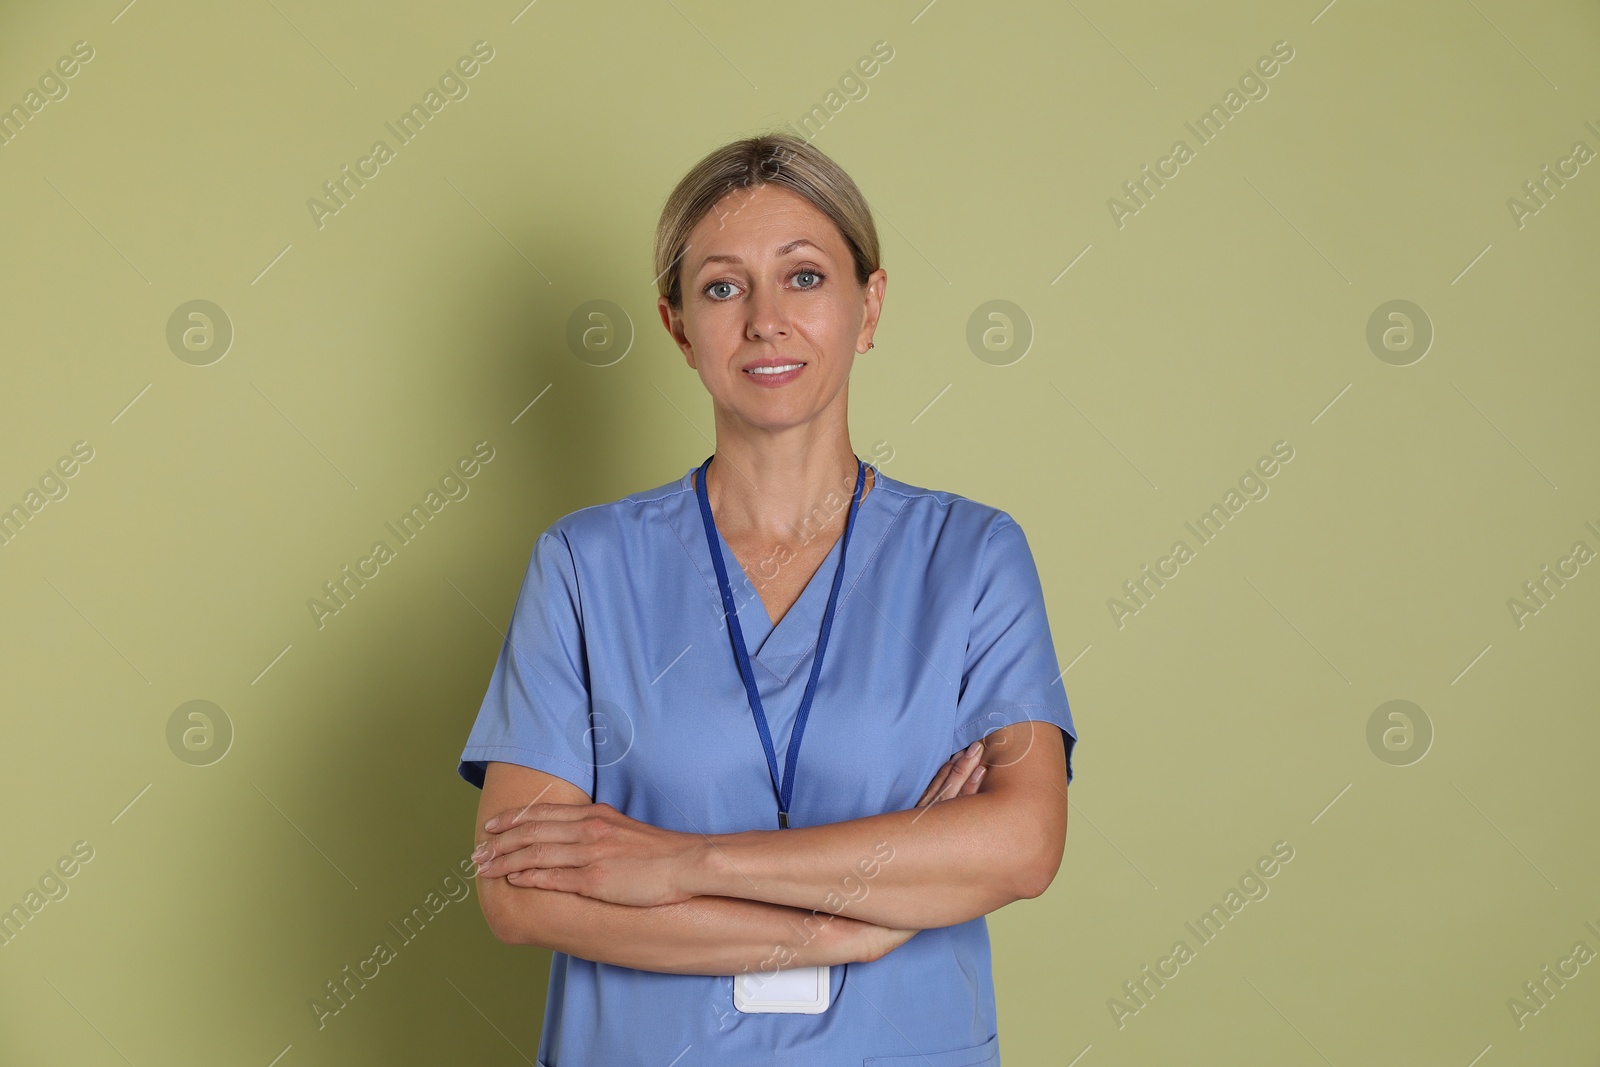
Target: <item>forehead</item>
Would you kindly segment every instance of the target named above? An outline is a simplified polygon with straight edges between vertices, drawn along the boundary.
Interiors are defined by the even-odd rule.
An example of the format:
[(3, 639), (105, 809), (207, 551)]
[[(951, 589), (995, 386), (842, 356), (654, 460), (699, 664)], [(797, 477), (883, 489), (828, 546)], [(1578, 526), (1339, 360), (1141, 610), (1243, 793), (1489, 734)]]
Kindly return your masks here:
[(735, 189), (723, 197), (697, 224), (689, 236), (686, 260), (696, 266), (710, 262), (740, 261), (771, 255), (782, 255), (794, 250), (816, 250), (829, 255), (842, 255), (845, 243), (831, 219), (802, 196), (781, 186), (766, 185), (755, 189)]

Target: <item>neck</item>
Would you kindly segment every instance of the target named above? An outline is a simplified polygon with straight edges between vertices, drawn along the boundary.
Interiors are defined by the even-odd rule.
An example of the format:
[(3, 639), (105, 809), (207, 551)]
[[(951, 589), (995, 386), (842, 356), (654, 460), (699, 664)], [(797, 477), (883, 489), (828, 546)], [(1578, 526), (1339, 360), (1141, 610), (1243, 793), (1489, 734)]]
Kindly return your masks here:
[[(708, 470), (706, 490), (719, 530), (730, 540), (746, 538), (785, 543), (817, 532), (819, 520), (826, 528), (842, 528), (857, 478), (857, 462), (844, 425), (822, 426), (815, 421), (776, 432), (725, 432), (719, 417), (717, 447)], [(863, 489), (863, 500), (874, 479), (869, 467)], [(843, 504), (830, 508), (829, 496)]]

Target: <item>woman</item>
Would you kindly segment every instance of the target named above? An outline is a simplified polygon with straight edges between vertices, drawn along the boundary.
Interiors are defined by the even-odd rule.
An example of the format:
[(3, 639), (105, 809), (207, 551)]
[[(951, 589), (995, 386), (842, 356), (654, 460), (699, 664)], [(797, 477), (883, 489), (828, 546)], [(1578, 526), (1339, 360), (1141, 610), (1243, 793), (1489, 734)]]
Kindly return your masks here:
[(986, 913), (1046, 889), (1062, 860), (1074, 733), (1034, 563), (1020, 526), (994, 507), (894, 480), (856, 456), (848, 437), (847, 384), (855, 356), (871, 349), (887, 282), (868, 205), (849, 176), (805, 140), (773, 134), (728, 144), (696, 164), (666, 202), (655, 239), (660, 316), (714, 404), (716, 451), (674, 482), (563, 516), (538, 537), (506, 637), (458, 771), (482, 790), (476, 833), (481, 907), (500, 940), (554, 950), (539, 1058), (544, 1067), (783, 1064), (787, 1067), (999, 1065)]

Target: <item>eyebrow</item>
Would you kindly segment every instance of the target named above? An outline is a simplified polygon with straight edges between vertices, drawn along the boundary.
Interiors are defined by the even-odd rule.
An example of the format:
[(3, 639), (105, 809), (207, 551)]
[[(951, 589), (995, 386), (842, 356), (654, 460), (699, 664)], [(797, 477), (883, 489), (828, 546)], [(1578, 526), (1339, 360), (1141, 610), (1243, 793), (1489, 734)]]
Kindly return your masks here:
[[(780, 246), (776, 251), (776, 255), (780, 257), (786, 255), (802, 246), (809, 246), (815, 249), (821, 254), (826, 255), (826, 251), (807, 238), (802, 237)], [(697, 269), (703, 269), (706, 264), (717, 262), (739, 263), (743, 261), (739, 256), (728, 254), (712, 254), (704, 258)]]

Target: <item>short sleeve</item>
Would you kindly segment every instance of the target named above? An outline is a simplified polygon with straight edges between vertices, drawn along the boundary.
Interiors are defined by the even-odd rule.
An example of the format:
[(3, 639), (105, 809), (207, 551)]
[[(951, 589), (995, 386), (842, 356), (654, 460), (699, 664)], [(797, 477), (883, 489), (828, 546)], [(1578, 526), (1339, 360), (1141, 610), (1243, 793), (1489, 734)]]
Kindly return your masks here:
[(479, 711), (460, 758), (458, 773), (468, 782), (482, 789), (488, 760), (512, 763), (544, 771), (573, 783), (592, 798), (595, 777), (590, 725), (590, 704), (576, 567), (570, 547), (563, 534), (546, 530), (538, 538)]
[(1067, 782), (1073, 777), (1072, 757), (1076, 734), (1051, 635), (1041, 584), (1031, 550), (1020, 526), (1007, 516), (990, 534), (979, 561), (975, 585), (976, 595), (961, 684), (952, 752), (960, 750), (1001, 727), (1028, 720), (1055, 724), (1063, 731)]

